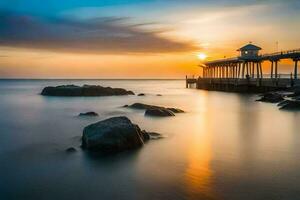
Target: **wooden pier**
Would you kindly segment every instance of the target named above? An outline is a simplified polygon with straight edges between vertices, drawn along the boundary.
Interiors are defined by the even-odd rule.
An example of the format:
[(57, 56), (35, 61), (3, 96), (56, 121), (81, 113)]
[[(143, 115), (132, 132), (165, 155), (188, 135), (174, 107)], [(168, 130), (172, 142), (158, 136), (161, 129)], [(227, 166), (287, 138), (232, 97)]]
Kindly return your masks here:
[[(298, 65), (300, 58), (300, 49), (277, 52), (276, 53), (259, 55), (261, 48), (251, 43), (237, 50), (240, 51), (240, 56), (232, 58), (216, 60), (207, 62), (200, 66), (203, 70), (203, 76), (198, 78), (192, 77), (186, 77), (186, 88), (190, 87), (194, 84), (197, 89), (215, 90), (239, 92), (259, 92), (276, 90), (290, 88), (288, 87), (300, 86), (300, 79), (298, 79)], [(291, 59), (294, 63), (294, 70), (289, 74), (278, 74), (278, 62), (282, 59)], [(262, 65), (261, 64), (266, 61), (270, 62), (271, 70), (269, 75), (263, 74)]]

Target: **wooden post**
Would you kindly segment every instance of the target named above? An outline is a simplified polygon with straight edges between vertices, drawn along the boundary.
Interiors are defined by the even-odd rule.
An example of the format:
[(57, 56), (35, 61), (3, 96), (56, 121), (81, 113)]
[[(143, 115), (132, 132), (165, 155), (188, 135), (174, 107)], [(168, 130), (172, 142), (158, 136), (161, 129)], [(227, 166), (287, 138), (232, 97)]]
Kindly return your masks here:
[(259, 64), (260, 68), (259, 66), (260, 70), (260, 74), (261, 76), (260, 77), (262, 80), (263, 76), (262, 65), (260, 61)]
[(236, 78), (236, 62), (233, 66), (233, 78)]
[(226, 78), (229, 78), (229, 67), (227, 63), (226, 68)]
[(188, 79), (186, 74), (186, 87), (187, 89), (188, 87), (188, 80), (187, 79)]
[(252, 62), (252, 78), (254, 78), (255, 66), (255, 62)]
[(275, 77), (277, 80), (278, 76), (278, 61), (275, 61)]
[(253, 63), (249, 62), (249, 77), (253, 76), (252, 75), (252, 64)]
[(244, 78), (245, 68), (245, 62), (243, 62), (242, 67), (242, 78)]
[(297, 69), (298, 59), (293, 60), (295, 61), (294, 75), (294, 79), (297, 79), (297, 75), (298, 71), (297, 73), (298, 70)]
[(240, 72), (241, 64), (242, 63), (238, 62), (238, 71), (237, 78), (240, 78)]
[(259, 67), (259, 62), (257, 62), (256, 65), (257, 79), (259, 79), (259, 70), (260, 72)]
[(249, 71), (248, 62), (246, 62), (246, 76), (249, 76)]
[(271, 79), (273, 79), (273, 61), (271, 61)]

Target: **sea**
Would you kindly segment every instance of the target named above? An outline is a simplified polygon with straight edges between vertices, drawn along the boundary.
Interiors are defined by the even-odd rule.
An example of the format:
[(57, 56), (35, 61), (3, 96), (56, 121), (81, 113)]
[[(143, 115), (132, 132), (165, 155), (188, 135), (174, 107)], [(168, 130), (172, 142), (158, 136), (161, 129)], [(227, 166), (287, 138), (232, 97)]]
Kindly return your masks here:
[[(258, 94), (242, 94), (192, 89), (186, 89), (184, 80), (6, 80), (0, 80), (0, 199), (7, 200), (51, 200), (58, 199), (75, 200), (80, 199), (129, 200), (136, 199), (143, 200), (220, 199), (240, 200), (274, 199), (283, 200), (300, 199), (300, 112), (295, 112), (279, 110), (275, 104), (257, 102)], [(163, 134), (163, 139), (149, 141), (142, 148), (117, 154), (96, 156), (81, 149), (81, 137), (84, 126), (115, 116), (126, 116), (142, 129)], [(54, 86), (68, 84), (82, 85), (87, 84), (124, 88), (135, 93), (145, 93), (145, 96), (75, 97), (53, 97), (41, 96), (40, 93), (45, 86)], [(136, 102), (183, 109), (185, 113), (178, 114), (174, 117), (161, 118), (144, 116), (144, 111), (122, 107)], [(78, 113), (92, 111), (99, 113), (99, 117), (79, 117)], [(78, 151), (71, 153), (65, 151), (72, 146)]]

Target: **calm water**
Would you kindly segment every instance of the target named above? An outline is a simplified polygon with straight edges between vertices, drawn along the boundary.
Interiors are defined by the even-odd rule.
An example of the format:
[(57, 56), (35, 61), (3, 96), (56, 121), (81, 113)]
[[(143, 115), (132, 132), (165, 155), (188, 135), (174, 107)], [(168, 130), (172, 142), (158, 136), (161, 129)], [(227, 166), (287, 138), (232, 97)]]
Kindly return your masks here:
[[(107, 199), (278, 199), (300, 199), (300, 113), (280, 111), (273, 105), (265, 103), (255, 102), (256, 96), (217, 92), (210, 92), (184, 88), (184, 81), (69, 81), (46, 81), (2, 80), (0, 86), (0, 199)], [(163, 133), (166, 138), (148, 143), (140, 150), (104, 157), (94, 158), (79, 149), (80, 139), (83, 128), (89, 124), (109, 117), (125, 115), (144, 129)], [(60, 84), (100, 84), (106, 86), (121, 87), (132, 90), (137, 93), (143, 92), (148, 95), (144, 97), (131, 96), (121, 97), (64, 98), (60, 97), (43, 97), (38, 94), (44, 86)], [(126, 109), (120, 106), (137, 102), (182, 108), (187, 112), (172, 118), (158, 119), (144, 116), (142, 111)], [(95, 111), (101, 115), (96, 118), (78, 118), (78, 114), (85, 111)], [(72, 146), (79, 150), (73, 154), (66, 154), (65, 149)], [(162, 93), (163, 97), (155, 96)]]

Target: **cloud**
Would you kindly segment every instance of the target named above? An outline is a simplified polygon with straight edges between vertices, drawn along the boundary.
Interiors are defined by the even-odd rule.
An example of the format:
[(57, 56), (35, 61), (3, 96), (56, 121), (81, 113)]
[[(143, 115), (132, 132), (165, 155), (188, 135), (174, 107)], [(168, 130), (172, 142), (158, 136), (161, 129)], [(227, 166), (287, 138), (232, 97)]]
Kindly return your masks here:
[(53, 51), (59, 51), (85, 53), (93, 53), (97, 54), (106, 53), (112, 54), (121, 53), (155, 53), (178, 52), (191, 51), (196, 49), (194, 45), (190, 42), (181, 42), (172, 40), (161, 36), (157, 30), (149, 31), (142, 29), (143, 24), (137, 24), (135, 25), (129, 24), (127, 18), (119, 18), (105, 17), (94, 19), (85, 19), (85, 20), (61, 18), (44, 18), (31, 15), (23, 15), (0, 11), (0, 46), (19, 47), (23, 48), (42, 49)]

